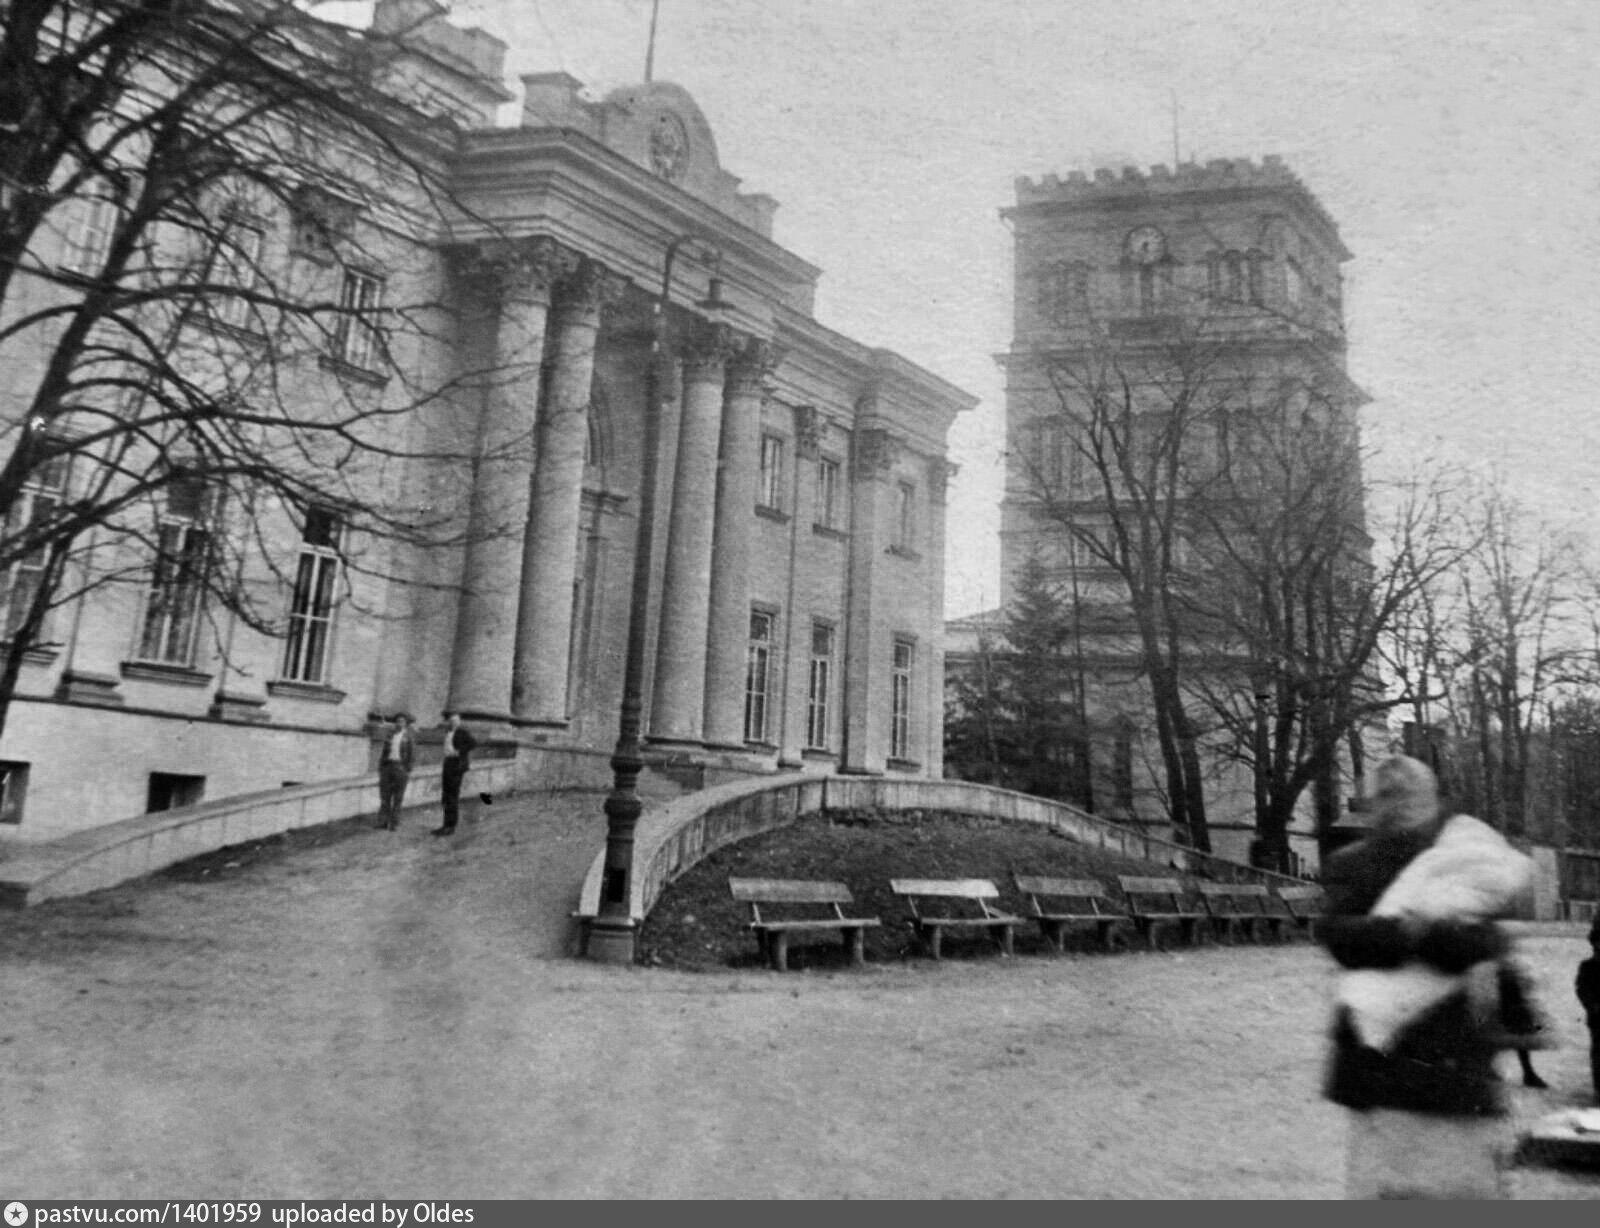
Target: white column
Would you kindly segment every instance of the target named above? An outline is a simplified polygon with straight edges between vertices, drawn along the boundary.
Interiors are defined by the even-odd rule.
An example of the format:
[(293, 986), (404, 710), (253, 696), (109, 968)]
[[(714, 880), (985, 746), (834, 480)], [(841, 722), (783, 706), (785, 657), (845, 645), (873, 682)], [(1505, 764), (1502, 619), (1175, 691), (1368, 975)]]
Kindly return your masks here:
[(706, 653), (717, 457), (722, 413), (725, 365), (733, 334), (724, 326), (696, 322), (685, 354), (682, 405), (676, 468), (666, 552), (650, 731), (652, 740), (698, 744), (702, 738)]
[(510, 716), (510, 687), (516, 632), (517, 584), (525, 526), (551, 280), (557, 266), (557, 247), (548, 239), (482, 245), (460, 269), (469, 294), (489, 309), (465, 317), (462, 348), (472, 352), (471, 335), (475, 328), (494, 328), (494, 344), (477, 349), (488, 358), (476, 448), (475, 479), (471, 495), (466, 556), (453, 653), (449, 704), (469, 719), (506, 721)]
[(744, 746), (744, 692), (750, 610), (749, 579), (756, 526), (755, 515), (760, 457), (760, 420), (764, 381), (776, 357), (770, 343), (753, 337), (740, 344), (729, 363), (717, 475), (715, 517), (708, 614), (707, 661), (704, 689), (704, 737), (707, 745), (738, 749)]
[(526, 528), (520, 564), (520, 589), (511, 690), (512, 713), (516, 723), (565, 728), (575, 572), (581, 519), (581, 501), (596, 342), (602, 306), (619, 292), (622, 283), (593, 261), (584, 257), (556, 287), (552, 315), (550, 372), (537, 432), (537, 451), (529, 487)]

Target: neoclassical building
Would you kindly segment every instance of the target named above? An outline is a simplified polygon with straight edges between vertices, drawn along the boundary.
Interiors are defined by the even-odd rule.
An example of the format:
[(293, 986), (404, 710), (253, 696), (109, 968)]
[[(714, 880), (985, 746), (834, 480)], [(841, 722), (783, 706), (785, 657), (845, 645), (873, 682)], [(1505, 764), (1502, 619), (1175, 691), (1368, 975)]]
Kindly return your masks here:
[[(450, 310), (396, 361), (412, 373), (450, 376), (447, 410), (395, 426), (409, 444), (379, 475), (418, 509), (458, 508), (462, 531), (455, 549), (412, 550), (399, 540), (357, 570), (335, 506), (260, 527), (276, 550), (284, 631), (274, 635), (175, 601), (154, 564), (137, 582), (95, 591), (52, 615), (50, 641), (29, 656), (0, 746), (6, 781), (0, 839), (42, 839), (161, 808), (370, 771), (382, 718), (406, 710), (426, 733), (453, 707), (491, 744), (540, 747), (563, 783), (603, 783), (617, 731), (634, 594), (645, 598), (644, 728), (648, 762), (690, 780), (712, 772), (940, 773), (946, 430), (973, 398), (902, 357), (831, 331), (812, 315), (819, 270), (773, 239), (774, 200), (746, 192), (719, 162), (712, 126), (683, 88), (657, 81), (593, 98), (565, 73), (528, 75), (520, 123), (501, 127), (503, 45), (482, 31), (456, 28), (427, 0), (380, 0), (375, 28), (404, 31), (408, 49), (386, 86), (429, 134), (449, 203), (410, 198), (343, 223), (371, 227)], [(362, 368), (362, 336), (346, 328), (306, 378), (304, 396), (388, 395)], [(262, 218), (263, 250), (300, 260), (294, 217)], [(385, 292), (382, 265), (342, 269), (344, 301)], [(634, 582), (641, 515), (653, 524), (649, 574)], [(171, 503), (172, 524), (194, 524), (205, 512)]]

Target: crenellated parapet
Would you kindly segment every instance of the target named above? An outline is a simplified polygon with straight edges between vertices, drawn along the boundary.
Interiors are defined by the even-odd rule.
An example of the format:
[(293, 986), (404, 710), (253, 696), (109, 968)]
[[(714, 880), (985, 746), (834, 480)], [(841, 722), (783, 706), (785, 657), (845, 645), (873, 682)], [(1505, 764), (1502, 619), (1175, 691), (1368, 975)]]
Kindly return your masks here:
[(1144, 201), (1156, 203), (1188, 194), (1244, 190), (1274, 190), (1292, 193), (1336, 236), (1338, 227), (1322, 205), (1279, 155), (1266, 155), (1258, 162), (1248, 158), (1218, 158), (1203, 163), (1182, 161), (1175, 168), (1161, 163), (1145, 169), (1130, 165), (1115, 169), (1103, 167), (1091, 171), (1073, 170), (1064, 177), (1051, 173), (1037, 179), (1024, 176), (1014, 180), (1017, 207), (1057, 204), (1082, 205), (1089, 204), (1126, 205)]

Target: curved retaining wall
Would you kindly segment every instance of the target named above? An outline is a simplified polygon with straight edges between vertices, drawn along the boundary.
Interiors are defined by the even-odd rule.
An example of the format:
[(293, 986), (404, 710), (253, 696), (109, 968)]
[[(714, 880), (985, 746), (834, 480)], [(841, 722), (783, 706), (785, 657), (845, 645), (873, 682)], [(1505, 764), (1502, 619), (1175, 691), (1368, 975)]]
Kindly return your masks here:
[[(636, 828), (629, 915), (642, 923), (666, 886), (716, 849), (792, 823), (804, 815), (842, 811), (892, 810), (960, 813), (1039, 824), (1082, 843), (1222, 881), (1292, 884), (1300, 880), (1215, 857), (1092, 815), (1068, 805), (989, 786), (957, 781), (909, 778), (795, 775), (719, 786), (681, 797), (663, 806), (645, 809)], [(579, 919), (597, 916), (605, 857), (603, 848), (592, 863), (581, 889)]]
[[(346, 779), (240, 795), (123, 820), (39, 844), (11, 846), (0, 863), (0, 905), (27, 906), (50, 898), (83, 894), (146, 875), (201, 854), (286, 831), (377, 812), (377, 774), (373, 773)], [(468, 780), (470, 789), (508, 795), (515, 793), (528, 766), (518, 758), (474, 760)], [(405, 807), (439, 801), (441, 768), (433, 764), (413, 770), (405, 796)]]

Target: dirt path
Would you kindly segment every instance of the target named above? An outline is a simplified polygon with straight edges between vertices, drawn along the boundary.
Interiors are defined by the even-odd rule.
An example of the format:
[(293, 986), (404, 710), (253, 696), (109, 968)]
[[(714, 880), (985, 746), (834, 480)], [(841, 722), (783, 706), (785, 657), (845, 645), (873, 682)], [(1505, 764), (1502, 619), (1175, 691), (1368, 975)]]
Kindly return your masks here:
[[(159, 880), (7, 916), (0, 952), (5, 1012), (0, 1028), (0, 1165), (10, 1197), (308, 1198), (699, 1197), (1337, 1197), (1343, 1120), (1317, 1096), (1327, 965), (1310, 946), (1216, 949), (1183, 954), (921, 961), (838, 974), (693, 974), (597, 967), (563, 958), (577, 880), (604, 833), (595, 794), (496, 808), (452, 843), (428, 838), (431, 816), (414, 815), (398, 835), (372, 832), (204, 883)], [(1568, 1047), (1538, 1058), (1552, 1091), (1524, 1097), (1527, 1113), (1579, 1100), (1587, 1077), (1585, 1038), (1568, 985), (1583, 942), (1553, 935), (1524, 943)], [(1520, 1196), (1596, 1197), (1600, 1180), (1519, 1172)]]

